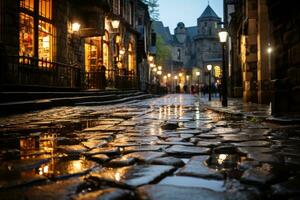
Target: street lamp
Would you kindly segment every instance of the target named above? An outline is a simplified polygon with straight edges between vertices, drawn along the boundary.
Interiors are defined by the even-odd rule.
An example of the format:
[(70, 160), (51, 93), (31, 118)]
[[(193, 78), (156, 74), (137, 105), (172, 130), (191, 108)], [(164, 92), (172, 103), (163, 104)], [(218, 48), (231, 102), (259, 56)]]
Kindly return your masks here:
[(110, 23), (111, 27), (110, 36), (110, 55), (112, 59), (112, 70), (109, 71), (109, 76), (111, 80), (110, 84), (112, 84), (111, 86), (115, 87), (116, 85), (117, 72), (116, 71), (118, 68), (119, 67), (123, 66), (122, 65), (121, 61), (119, 60), (119, 56), (122, 51), (120, 52), (121, 51), (116, 52), (116, 56), (115, 53), (115, 47), (118, 43), (118, 36), (119, 32), (120, 20), (115, 19), (111, 19)]
[(78, 32), (79, 31), (81, 26), (78, 22), (74, 22), (72, 25), (72, 32)]
[(222, 105), (223, 107), (227, 107), (228, 103), (227, 98), (227, 74), (226, 70), (225, 53), (225, 47), (227, 40), (228, 36), (228, 32), (224, 29), (220, 29), (222, 30), (218, 33), (220, 41), (222, 45)]
[(211, 75), (212, 65), (207, 65), (207, 68), (209, 72), (209, 101), (211, 101)]
[(118, 20), (112, 20), (111, 23), (113, 29), (118, 29), (120, 24), (120, 21)]
[(200, 71), (198, 71), (197, 70), (196, 75), (198, 78), (198, 85), (200, 88)]
[(272, 68), (271, 59), (271, 55), (273, 50), (271, 46), (270, 45), (269, 43), (268, 46), (267, 50), (268, 56), (268, 63), (269, 67), (268, 65), (270, 74), (270, 78), (272, 81), (273, 76), (272, 75)]

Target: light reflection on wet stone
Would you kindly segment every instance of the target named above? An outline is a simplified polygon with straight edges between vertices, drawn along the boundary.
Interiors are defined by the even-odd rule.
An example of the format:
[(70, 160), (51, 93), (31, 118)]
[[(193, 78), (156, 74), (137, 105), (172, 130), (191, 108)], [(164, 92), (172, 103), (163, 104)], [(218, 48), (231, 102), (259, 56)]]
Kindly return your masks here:
[[(75, 190), (79, 184), (83, 184), (87, 195), (101, 196), (103, 188), (120, 187), (135, 188), (141, 185), (160, 182), (167, 185), (151, 186), (146, 186), (136, 190), (139, 198), (157, 199), (156, 195), (160, 194), (166, 198), (171, 196), (177, 199), (189, 197), (197, 199), (206, 195), (206, 199), (221, 199), (226, 197), (234, 199), (258, 199), (259, 192), (250, 188), (271, 187), (270, 194), (279, 197), (287, 193), (293, 197), (300, 192), (289, 184), (298, 182), (288, 178), (295, 177), (300, 165), (299, 152), (299, 128), (285, 128), (248, 121), (240, 116), (225, 115), (206, 110), (197, 101), (197, 97), (186, 95), (168, 95), (163, 97), (111, 106), (79, 107), (64, 107), (18, 115), (6, 118), (0, 118), (0, 187), (16, 191), (26, 186), (31, 190), (41, 187), (45, 191), (45, 199), (61, 185), (61, 197), (70, 192), (69, 187), (73, 190), (70, 194), (81, 197)], [(222, 191), (221, 182), (226, 178), (225, 193), (215, 192), (211, 190)], [(74, 177), (89, 177), (75, 181)], [(67, 179), (64, 183), (53, 181)], [(202, 189), (208, 188), (213, 190)]]

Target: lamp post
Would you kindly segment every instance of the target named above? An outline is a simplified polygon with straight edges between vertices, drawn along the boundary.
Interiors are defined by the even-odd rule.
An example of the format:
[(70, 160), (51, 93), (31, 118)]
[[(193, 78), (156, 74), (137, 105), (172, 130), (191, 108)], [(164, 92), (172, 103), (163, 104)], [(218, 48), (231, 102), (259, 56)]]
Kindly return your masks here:
[(272, 80), (273, 79), (272, 72), (271, 55), (272, 53), (272, 48), (269, 43), (268, 45), (267, 51), (268, 55), (268, 64), (270, 75), (270, 80)]
[[(110, 41), (110, 52), (112, 60), (112, 69), (109, 73), (112, 80), (111, 84), (112, 84), (113, 87), (116, 87), (116, 75), (117, 64), (121, 65), (120, 64), (122, 63), (118, 63), (117, 56), (116, 56), (114, 51), (116, 43), (116, 37), (118, 33), (118, 31), (120, 24), (120, 20), (114, 19), (112, 19), (111, 22), (112, 31), (109, 33), (111, 34)], [(118, 54), (120, 53), (119, 51)]]
[(212, 65), (207, 65), (207, 68), (209, 72), (209, 101), (211, 101), (211, 75)]
[(172, 91), (172, 84), (171, 75), (172, 77), (171, 73), (168, 73), (167, 76), (167, 83), (169, 90), (170, 94)]
[(218, 33), (220, 41), (222, 45), (222, 105), (223, 107), (227, 107), (228, 103), (227, 96), (227, 75), (225, 57), (225, 47), (227, 40), (228, 36), (228, 32), (224, 29), (220, 29), (222, 30)]
[(198, 82), (199, 94), (200, 92), (200, 71), (197, 71), (196, 74)]

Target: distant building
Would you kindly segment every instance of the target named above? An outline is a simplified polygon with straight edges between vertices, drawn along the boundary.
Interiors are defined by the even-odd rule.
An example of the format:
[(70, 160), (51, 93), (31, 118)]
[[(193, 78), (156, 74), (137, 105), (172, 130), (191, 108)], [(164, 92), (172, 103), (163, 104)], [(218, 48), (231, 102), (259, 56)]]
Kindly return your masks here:
[[(159, 21), (153, 22), (153, 28), (156, 33), (163, 38), (166, 43), (172, 48), (172, 56), (169, 61), (166, 61), (167, 66), (165, 66), (167, 71), (173, 74), (173, 78), (177, 75), (177, 79), (173, 83), (181, 86), (195, 84), (208, 84), (208, 75), (206, 66), (210, 64), (213, 65), (212, 75), (213, 77), (213, 83), (217, 81), (221, 76), (222, 50), (219, 42), (218, 35), (221, 20), (209, 5), (208, 5), (197, 21), (197, 26), (185, 27), (185, 24), (180, 21), (174, 31), (174, 35), (171, 35), (168, 27), (164, 27), (163, 23)], [(200, 72), (200, 77), (197, 76), (197, 72)]]

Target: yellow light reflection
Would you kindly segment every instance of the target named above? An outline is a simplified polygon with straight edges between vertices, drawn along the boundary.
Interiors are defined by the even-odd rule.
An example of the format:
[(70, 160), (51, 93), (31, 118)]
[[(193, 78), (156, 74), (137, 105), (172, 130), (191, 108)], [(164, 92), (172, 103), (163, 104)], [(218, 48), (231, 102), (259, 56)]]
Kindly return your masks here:
[(220, 165), (224, 163), (224, 162), (228, 156), (227, 154), (220, 154), (218, 157), (217, 162), (218, 160), (218, 164), (220, 164)]
[(115, 176), (115, 180), (119, 182), (121, 179), (121, 174), (118, 172), (116, 172)]

